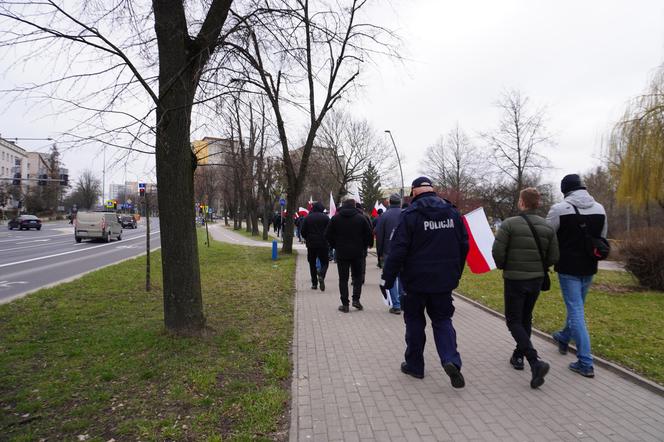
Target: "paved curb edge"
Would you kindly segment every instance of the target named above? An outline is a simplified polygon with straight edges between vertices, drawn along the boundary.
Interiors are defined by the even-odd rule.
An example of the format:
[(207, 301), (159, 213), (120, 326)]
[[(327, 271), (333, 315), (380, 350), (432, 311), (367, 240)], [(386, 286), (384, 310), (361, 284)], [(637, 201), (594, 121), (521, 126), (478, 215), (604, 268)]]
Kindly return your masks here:
[(299, 404), (298, 400), (297, 381), (299, 373), (298, 358), (298, 346), (299, 342), (298, 329), (298, 296), (297, 277), (299, 254), (294, 250), (296, 257), (294, 281), (293, 312), (293, 336), (290, 355), (293, 366), (291, 383), (290, 420), (288, 432), (289, 441), (297, 441), (299, 434), (299, 417), (298, 408)]
[[(593, 359), (596, 364), (618, 375), (622, 378), (630, 381), (635, 384), (640, 386), (658, 395), (664, 397), (664, 387), (639, 375), (632, 371), (615, 363), (593, 355)], [(467, 303), (504, 320), (506, 316), (484, 305), (461, 294), (456, 289), (453, 293), (455, 297), (464, 301)], [(533, 327), (532, 332), (538, 336), (556, 345), (556, 341), (547, 333)], [(572, 353), (576, 353), (576, 349), (572, 344), (569, 347)]]

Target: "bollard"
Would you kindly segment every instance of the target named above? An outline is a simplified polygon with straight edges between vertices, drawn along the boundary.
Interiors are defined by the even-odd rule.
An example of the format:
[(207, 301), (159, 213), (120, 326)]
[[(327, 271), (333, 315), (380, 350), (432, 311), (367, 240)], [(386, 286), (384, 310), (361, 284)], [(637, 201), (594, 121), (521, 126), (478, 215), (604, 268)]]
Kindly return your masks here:
[(277, 260), (278, 254), (278, 245), (277, 240), (273, 240), (272, 243), (272, 260)]

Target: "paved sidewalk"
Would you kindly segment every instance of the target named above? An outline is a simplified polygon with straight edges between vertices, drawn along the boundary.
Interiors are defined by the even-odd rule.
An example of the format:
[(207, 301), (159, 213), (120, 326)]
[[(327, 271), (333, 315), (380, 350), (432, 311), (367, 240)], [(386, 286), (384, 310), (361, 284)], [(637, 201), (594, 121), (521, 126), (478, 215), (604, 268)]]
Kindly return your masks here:
[(664, 441), (664, 398), (634, 384), (601, 367), (596, 367), (596, 378), (587, 379), (569, 371), (566, 366), (575, 359), (573, 355), (561, 356), (554, 345), (536, 336), (532, 339), (542, 358), (551, 363), (551, 370), (540, 390), (531, 390), (529, 370), (519, 372), (512, 369), (507, 361), (515, 344), (502, 320), (461, 300), (454, 301), (457, 308), (454, 318), (467, 386), (463, 390), (454, 390), (438, 362), (429, 326), (425, 360), (425, 379), (419, 380), (402, 374), (399, 369), (404, 349), (404, 328), (402, 316), (388, 314), (377, 286), (379, 273), (374, 258), (368, 258), (367, 276), (362, 298), (365, 309), (344, 314), (337, 311), (339, 303), (336, 265), (331, 264), (326, 281), (327, 292), (311, 291), (306, 257), (300, 253), (297, 264), (297, 287), (295, 320), (293, 398), (290, 440), (345, 440), (417, 441), (438, 440), (504, 440), (508, 441), (575, 440)]

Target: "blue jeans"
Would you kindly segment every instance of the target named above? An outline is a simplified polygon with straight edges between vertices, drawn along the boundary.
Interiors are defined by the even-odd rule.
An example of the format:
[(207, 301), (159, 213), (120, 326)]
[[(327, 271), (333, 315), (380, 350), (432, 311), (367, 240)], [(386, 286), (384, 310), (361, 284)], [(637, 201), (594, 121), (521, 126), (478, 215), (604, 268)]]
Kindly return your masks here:
[(400, 308), (400, 296), (404, 294), (404, 291), (399, 277), (397, 277), (393, 286), (393, 287), (388, 290), (389, 292), (393, 308)]
[(558, 334), (562, 342), (568, 342), (574, 339), (577, 349), (577, 356), (581, 365), (585, 367), (593, 367), (593, 361), (591, 353), (590, 337), (585, 322), (584, 308), (587, 294), (593, 278), (593, 276), (578, 276), (558, 273), (558, 275), (563, 297), (567, 311), (567, 317), (565, 327)]

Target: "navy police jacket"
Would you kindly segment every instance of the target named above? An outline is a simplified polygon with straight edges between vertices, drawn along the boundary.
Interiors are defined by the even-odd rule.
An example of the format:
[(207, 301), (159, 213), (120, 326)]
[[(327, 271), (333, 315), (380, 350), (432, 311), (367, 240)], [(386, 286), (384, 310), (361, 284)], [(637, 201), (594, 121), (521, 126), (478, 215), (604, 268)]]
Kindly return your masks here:
[(383, 276), (385, 286), (390, 289), (398, 275), (407, 293), (438, 293), (449, 292), (457, 287), (463, 271), (468, 250), (468, 236), (463, 222), (459, 213), (453, 205), (432, 192), (419, 194), (401, 214), (399, 223), (394, 231), (390, 244), (390, 253), (384, 265)]

